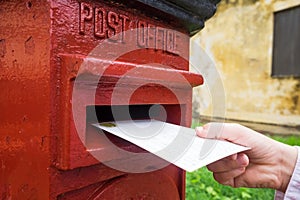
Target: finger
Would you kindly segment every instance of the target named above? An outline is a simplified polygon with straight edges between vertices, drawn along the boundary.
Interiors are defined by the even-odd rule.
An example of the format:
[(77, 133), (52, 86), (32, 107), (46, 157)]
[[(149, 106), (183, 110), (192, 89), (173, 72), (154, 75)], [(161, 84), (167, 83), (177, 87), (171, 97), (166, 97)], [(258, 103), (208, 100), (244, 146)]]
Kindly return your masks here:
[(244, 167), (236, 169), (226, 172), (218, 173), (214, 173), (213, 175), (215, 180), (221, 184), (225, 185), (229, 185), (230, 186), (235, 187), (234, 178), (239, 176), (243, 174), (245, 172), (246, 168)]
[(238, 124), (228, 123), (217, 123), (213, 122), (215, 123), (209, 123), (201, 127), (197, 127), (196, 130), (196, 134), (200, 137), (205, 138), (216, 139), (220, 139), (229, 141), (246, 146), (248, 146), (248, 138), (252, 136), (253, 138), (253, 136), (256, 132), (246, 127), (242, 126)]
[(232, 160), (236, 160), (237, 159), (237, 155), (239, 154), (236, 153), (228, 157)]
[(196, 127), (195, 131), (196, 129), (196, 133), (199, 137), (203, 138), (207, 138), (207, 128), (204, 127), (206, 126), (199, 126), (201, 127)]
[(207, 168), (211, 171), (217, 173), (230, 171), (236, 169), (237, 169), (248, 166), (249, 162), (249, 159), (247, 155), (243, 153), (238, 153), (240, 154), (237, 154), (236, 160), (234, 160), (230, 157), (226, 157), (226, 158), (220, 160), (208, 165)]
[(196, 133), (199, 137), (206, 138), (216, 138), (214, 139), (220, 138), (221, 140), (221, 136), (220, 135), (223, 125), (222, 123), (208, 123), (201, 127), (197, 127), (196, 129)]

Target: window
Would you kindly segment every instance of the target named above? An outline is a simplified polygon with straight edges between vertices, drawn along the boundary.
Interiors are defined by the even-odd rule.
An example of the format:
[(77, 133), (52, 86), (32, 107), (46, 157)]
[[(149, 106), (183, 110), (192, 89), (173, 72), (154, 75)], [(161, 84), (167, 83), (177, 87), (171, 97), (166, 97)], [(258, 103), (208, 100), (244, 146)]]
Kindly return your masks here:
[(279, 12), (275, 12), (274, 19), (274, 32), (273, 47), (272, 70), (272, 77), (300, 77), (300, 6), (290, 8)]

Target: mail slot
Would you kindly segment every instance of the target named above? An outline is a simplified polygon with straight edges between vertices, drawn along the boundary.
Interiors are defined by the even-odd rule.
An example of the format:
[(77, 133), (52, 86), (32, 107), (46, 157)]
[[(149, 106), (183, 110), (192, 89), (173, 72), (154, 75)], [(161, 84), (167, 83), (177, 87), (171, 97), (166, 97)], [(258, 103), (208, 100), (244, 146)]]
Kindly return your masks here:
[[(115, 120), (114, 114), (111, 112), (116, 111), (118, 116), (118, 120), (134, 120), (153, 119), (157, 120), (166, 121), (175, 124), (180, 124), (181, 119), (178, 118), (181, 116), (181, 111), (185, 112), (183, 107), (184, 105), (175, 104), (165, 105), (149, 104), (144, 105), (126, 105), (121, 105), (113, 106), (114, 108), (110, 106), (88, 106), (86, 110), (87, 110), (86, 136), (86, 143), (85, 145), (89, 151), (105, 148), (101, 145), (102, 141), (101, 133), (92, 126), (93, 123), (110, 122)], [(144, 152), (144, 150), (111, 134), (107, 133), (104, 135), (114, 144), (123, 149), (134, 152)], [(96, 113), (96, 119), (92, 118), (94, 110)], [(124, 114), (128, 108), (129, 110), (129, 115)]]
[[(1, 102), (0, 130), (1, 142), (0, 196), (5, 199), (168, 199), (185, 199), (185, 171), (167, 162), (163, 168), (155, 168), (157, 162), (165, 162), (146, 151), (126, 141), (94, 128), (91, 124), (108, 121), (152, 118), (184, 126), (191, 126), (192, 87), (203, 84), (203, 76), (189, 72), (189, 37), (203, 28), (205, 20), (214, 14), (216, 1), (164, 1), (128, 0), (116, 1), (72, 0), (42, 1), (29, 0), (25, 1), (1, 1), (0, 42), (1, 83), (5, 83), (1, 89), (0, 98)], [(148, 153), (149, 157), (146, 164), (138, 163), (143, 171), (136, 173), (117, 169), (107, 164), (120, 159), (125, 168), (127, 163), (124, 155), (117, 152)], [(121, 114), (124, 109), (128, 115)], [(112, 147), (118, 150), (111, 152)]]

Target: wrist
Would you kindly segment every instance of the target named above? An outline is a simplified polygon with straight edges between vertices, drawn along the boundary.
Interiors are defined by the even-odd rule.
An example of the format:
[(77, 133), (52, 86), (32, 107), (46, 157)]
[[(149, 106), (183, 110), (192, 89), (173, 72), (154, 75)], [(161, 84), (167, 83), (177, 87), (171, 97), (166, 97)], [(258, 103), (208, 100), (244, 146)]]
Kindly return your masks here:
[(279, 168), (278, 177), (279, 183), (277, 188), (276, 189), (284, 193), (285, 193), (293, 173), (297, 160), (298, 155), (298, 151), (295, 147), (284, 144), (281, 144), (280, 147), (279, 156), (280, 158), (278, 164)]

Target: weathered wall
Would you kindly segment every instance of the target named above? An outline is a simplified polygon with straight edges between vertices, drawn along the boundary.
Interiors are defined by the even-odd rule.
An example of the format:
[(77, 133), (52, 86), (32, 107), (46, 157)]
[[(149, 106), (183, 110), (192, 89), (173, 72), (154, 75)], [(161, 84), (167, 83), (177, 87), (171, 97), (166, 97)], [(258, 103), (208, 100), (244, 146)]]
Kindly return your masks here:
[[(286, 0), (282, 1), (274, 0), (226, 0), (219, 4), (217, 14), (206, 23), (206, 27), (197, 35), (192, 38), (191, 52), (192, 60), (195, 60), (201, 66), (203, 62), (199, 57), (199, 45), (203, 47), (205, 51), (211, 58), (220, 74), (223, 84), (226, 97), (225, 102), (219, 101), (212, 103), (212, 99), (210, 91), (207, 87), (199, 87), (195, 90), (194, 97), (194, 107), (197, 113), (205, 116), (224, 117), (234, 119), (288, 125), (300, 125), (300, 79), (288, 78), (271, 78), (271, 69), (273, 34), (273, 15), (275, 11), (291, 7), (296, 5), (300, 5), (300, 0)], [(218, 104), (224, 104), (226, 113), (216, 113), (214, 110)]]

